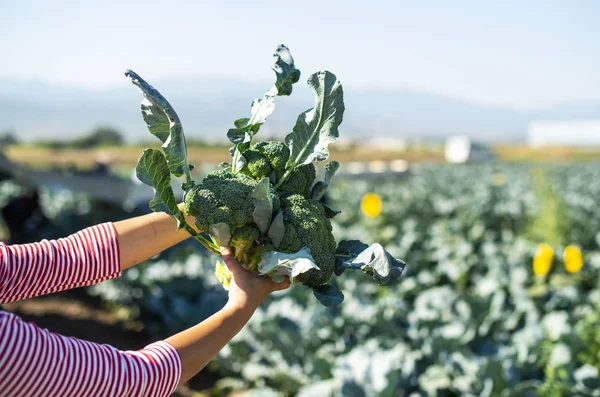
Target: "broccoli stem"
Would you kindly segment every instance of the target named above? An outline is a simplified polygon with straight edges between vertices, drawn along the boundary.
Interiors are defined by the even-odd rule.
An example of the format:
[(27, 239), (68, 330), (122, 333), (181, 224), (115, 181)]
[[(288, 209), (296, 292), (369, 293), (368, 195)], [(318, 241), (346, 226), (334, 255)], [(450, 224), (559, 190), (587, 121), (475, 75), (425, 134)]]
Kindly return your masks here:
[(274, 186), (274, 190), (278, 190), (284, 182), (288, 179), (291, 174), (294, 167), (289, 168), (278, 181), (276, 185)]
[(198, 233), (186, 223), (184, 226), (185, 230), (193, 236), (197, 241), (211, 252), (217, 255), (221, 255), (220, 249), (214, 242), (210, 241)]
[(239, 156), (241, 153), (237, 146), (236, 144), (236, 146), (232, 160), (231, 169), (233, 173), (238, 173), (240, 170), (237, 169), (238, 160)]

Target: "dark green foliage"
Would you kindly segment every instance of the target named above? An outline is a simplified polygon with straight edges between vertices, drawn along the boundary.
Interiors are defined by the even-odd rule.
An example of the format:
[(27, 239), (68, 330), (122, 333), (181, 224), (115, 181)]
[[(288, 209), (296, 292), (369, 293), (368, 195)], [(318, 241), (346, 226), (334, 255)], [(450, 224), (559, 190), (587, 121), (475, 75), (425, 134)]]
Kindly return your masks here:
[(327, 282), (334, 272), (335, 266), (335, 255), (336, 243), (332, 234), (332, 226), (323, 208), (319, 202), (304, 197), (300, 195), (292, 195), (281, 199), (281, 207), (283, 212), (285, 227), (285, 234), (277, 251), (288, 253), (294, 253), (305, 247), (309, 248), (312, 255), (320, 271), (312, 270), (298, 277), (301, 282), (309, 286), (318, 286)]
[(124, 141), (122, 134), (114, 128), (110, 127), (98, 127), (92, 131), (87, 135), (83, 137), (74, 139), (74, 140), (68, 144), (73, 147), (82, 148), (88, 148), (100, 146), (114, 146), (121, 145)]

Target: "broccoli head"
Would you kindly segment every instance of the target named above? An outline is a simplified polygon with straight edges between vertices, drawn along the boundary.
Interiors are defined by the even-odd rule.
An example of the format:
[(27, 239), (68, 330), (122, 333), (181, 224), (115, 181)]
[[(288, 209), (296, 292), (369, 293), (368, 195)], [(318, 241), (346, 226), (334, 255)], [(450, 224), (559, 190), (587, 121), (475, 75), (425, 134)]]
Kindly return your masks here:
[[(273, 175), (274, 173), (276, 179), (282, 178), (285, 173), (285, 167), (290, 155), (289, 149), (284, 143), (275, 141), (263, 141), (252, 145), (252, 146), (242, 154), (247, 162), (241, 172), (257, 180), (267, 177), (271, 178), (271, 182), (275, 182)], [(316, 176), (316, 169), (313, 163), (297, 167), (280, 187), (279, 191), (288, 194), (300, 194), (307, 197), (310, 189), (314, 183)]]
[(243, 173), (257, 180), (259, 180), (265, 177), (270, 177), (273, 170), (271, 165), (267, 158), (261, 153), (257, 150), (251, 148), (242, 153), (246, 161), (246, 164), (242, 170)]
[(278, 171), (283, 171), (288, 160), (290, 154), (289, 149), (284, 143), (276, 141), (263, 141), (254, 145), (255, 150), (262, 154), (269, 162), (273, 170)]
[(185, 213), (196, 217), (196, 225), (201, 231), (209, 232), (211, 225), (222, 222), (228, 224), (232, 233), (238, 228), (253, 222), (252, 214), (254, 210), (254, 206), (251, 195), (258, 182), (242, 173), (235, 174), (226, 168), (209, 173), (201, 184), (196, 185), (184, 195)]
[(263, 141), (252, 145), (252, 146), (242, 154), (246, 160), (246, 165), (242, 170), (243, 173), (255, 179), (259, 180), (265, 177), (271, 177), (273, 171), (283, 173), (284, 169), (289, 157), (289, 148), (283, 143), (275, 141)]
[(336, 243), (332, 233), (331, 221), (326, 217), (324, 207), (316, 200), (308, 199), (301, 195), (295, 194), (281, 199), (281, 208), (283, 212), (285, 231), (282, 241), (277, 250), (286, 253), (295, 253), (305, 247), (310, 249), (311, 254), (320, 270), (314, 269), (302, 274), (298, 278), (303, 284), (313, 287), (319, 286), (327, 282), (333, 274), (335, 267), (335, 257)]
[[(291, 194), (299, 194), (308, 197), (310, 189), (315, 182), (316, 174), (316, 169), (313, 163), (297, 166), (286, 181), (279, 187), (279, 191)], [(282, 171), (278, 176), (278, 178), (284, 175)]]

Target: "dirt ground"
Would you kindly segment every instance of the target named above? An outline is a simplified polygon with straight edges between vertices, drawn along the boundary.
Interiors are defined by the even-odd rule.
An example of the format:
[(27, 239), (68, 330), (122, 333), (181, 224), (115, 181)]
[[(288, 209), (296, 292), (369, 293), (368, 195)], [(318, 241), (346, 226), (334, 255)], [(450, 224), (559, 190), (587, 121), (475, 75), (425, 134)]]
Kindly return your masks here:
[[(1, 308), (18, 315), (26, 321), (34, 323), (53, 332), (94, 342), (111, 345), (122, 350), (137, 350), (153, 342), (144, 331), (141, 324), (123, 322), (119, 321), (116, 315), (105, 309), (99, 309), (101, 302), (96, 298), (89, 296), (83, 288), (54, 294), (46, 296), (2, 305)], [(189, 385), (181, 386), (173, 396), (180, 397), (206, 397), (210, 396), (207, 389), (211, 387), (218, 378), (216, 374), (204, 370), (187, 384)]]

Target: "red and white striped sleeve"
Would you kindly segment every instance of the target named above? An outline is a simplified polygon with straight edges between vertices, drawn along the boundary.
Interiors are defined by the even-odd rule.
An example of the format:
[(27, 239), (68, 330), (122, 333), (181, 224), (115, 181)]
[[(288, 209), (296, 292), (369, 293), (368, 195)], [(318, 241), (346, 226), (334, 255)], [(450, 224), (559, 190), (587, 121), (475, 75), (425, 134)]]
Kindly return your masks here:
[[(108, 345), (102, 345), (54, 334), (31, 323), (26, 323), (13, 314), (0, 311), (0, 395), (5, 396), (167, 396), (174, 391), (181, 377), (181, 359), (173, 346), (163, 341), (154, 343), (138, 351), (120, 351)], [(115, 229), (111, 222), (85, 229), (64, 239), (29, 244), (8, 246), (0, 242), (0, 303), (10, 302), (77, 287), (94, 284), (120, 275), (119, 248)]]
[(54, 396), (68, 397), (73, 396), (104, 396), (109, 397), (130, 396), (157, 397), (168, 396), (175, 391), (181, 376), (181, 362), (177, 351), (167, 342), (159, 341), (137, 351), (120, 351), (108, 345), (97, 344), (55, 334), (24, 321), (10, 313), (0, 311), (0, 393), (3, 397)]
[(117, 277), (121, 274), (118, 241), (113, 223), (106, 223), (87, 228), (66, 238), (49, 241), (43, 240), (37, 243), (18, 245), (7, 245), (0, 242), (0, 304), (29, 298), (50, 293), (93, 284)]

